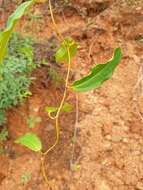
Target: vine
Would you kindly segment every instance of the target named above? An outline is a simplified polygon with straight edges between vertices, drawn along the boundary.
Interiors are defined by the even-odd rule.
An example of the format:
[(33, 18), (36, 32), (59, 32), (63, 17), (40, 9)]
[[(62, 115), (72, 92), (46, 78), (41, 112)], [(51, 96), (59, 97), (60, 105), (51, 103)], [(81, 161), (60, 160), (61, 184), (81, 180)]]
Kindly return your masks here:
[[(68, 37), (63, 37), (59, 30), (55, 20), (52, 7), (51, 0), (48, 0), (49, 7), (51, 18), (57, 37), (60, 42), (60, 46), (55, 55), (56, 62), (61, 63), (63, 62), (67, 64), (67, 73), (66, 75), (64, 91), (62, 99), (58, 108), (54, 109), (56, 114), (53, 117), (51, 114), (51, 110), (47, 108), (47, 112), (50, 118), (55, 121), (56, 140), (52, 146), (44, 152), (42, 149), (42, 144), (40, 139), (33, 133), (28, 133), (19, 138), (15, 140), (15, 143), (20, 144), (36, 152), (40, 152), (41, 156), (41, 169), (43, 177), (46, 183), (49, 184), (48, 179), (45, 168), (45, 160), (48, 153), (54, 149), (58, 143), (60, 138), (60, 131), (59, 120), (61, 112), (64, 106), (68, 88), (69, 88), (73, 91), (78, 92), (84, 92), (98, 88), (102, 85), (104, 81), (110, 79), (115, 69), (121, 61), (122, 54), (120, 48), (116, 48), (113, 55), (112, 59), (103, 64), (99, 64), (91, 69), (91, 73), (84, 77), (79, 80), (73, 82), (73, 83), (70, 87), (68, 86), (70, 74), (71, 66), (71, 62), (72, 58), (77, 54), (78, 45), (72, 38)], [(5, 57), (7, 46), (11, 35), (17, 23), (27, 10), (32, 5), (36, 2), (45, 2), (45, 0), (31, 0), (21, 4), (16, 10), (9, 18), (8, 20), (6, 29), (0, 34), (0, 75), (2, 81), (3, 69), (4, 66), (3, 61)], [(75, 139), (77, 134), (78, 112), (78, 95), (76, 95), (76, 119), (74, 133), (74, 137)], [(75, 143), (74, 141), (72, 152), (71, 164), (73, 164)]]

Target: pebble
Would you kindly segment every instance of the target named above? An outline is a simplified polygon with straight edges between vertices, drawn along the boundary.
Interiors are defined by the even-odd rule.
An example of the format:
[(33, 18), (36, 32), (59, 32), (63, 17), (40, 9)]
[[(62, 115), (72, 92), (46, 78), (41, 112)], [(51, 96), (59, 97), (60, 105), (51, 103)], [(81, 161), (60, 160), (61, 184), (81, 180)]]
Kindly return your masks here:
[(108, 140), (111, 140), (111, 135), (107, 135), (104, 137)]
[(37, 108), (36, 106), (33, 110), (36, 112), (40, 111), (39, 110), (38, 106)]
[(125, 143), (128, 143), (128, 139), (127, 138), (123, 138), (123, 140), (121, 140)]

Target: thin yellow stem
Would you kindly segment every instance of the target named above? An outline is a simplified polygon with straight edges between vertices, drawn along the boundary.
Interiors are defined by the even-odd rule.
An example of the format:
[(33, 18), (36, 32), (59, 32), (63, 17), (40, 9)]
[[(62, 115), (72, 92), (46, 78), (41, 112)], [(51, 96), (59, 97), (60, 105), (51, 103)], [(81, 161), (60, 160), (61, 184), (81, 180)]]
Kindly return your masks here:
[(49, 0), (49, 5), (50, 13), (53, 25), (54, 25), (54, 28), (56, 33), (59, 38), (60, 41), (64, 40), (63, 39), (63, 37), (59, 31), (56, 23), (55, 20), (52, 7), (51, 0)]
[(52, 116), (51, 113), (48, 113), (49, 118), (53, 120), (55, 120), (56, 116)]
[(59, 119), (60, 113), (62, 108), (67, 94), (67, 90), (69, 78), (70, 74), (71, 62), (70, 52), (68, 46), (67, 48), (69, 61), (68, 62), (68, 68), (66, 80), (64, 94), (61, 102), (59, 107), (55, 118), (56, 124), (56, 140), (54, 144), (45, 152), (42, 153), (41, 164), (41, 168), (43, 177), (46, 183), (48, 184), (48, 180), (45, 169), (45, 158), (48, 153), (53, 150), (58, 143), (59, 142), (60, 132), (59, 123)]
[[(71, 59), (69, 47), (65, 45), (66, 50), (67, 48), (68, 56), (68, 66), (66, 78), (65, 83), (65, 87), (63, 97), (62, 99), (59, 107), (55, 117), (54, 117), (50, 115), (51, 120), (52, 119), (55, 119), (56, 136), (56, 138), (55, 142), (47, 151), (43, 152), (42, 151), (41, 164), (41, 168), (43, 177), (46, 183), (49, 184), (48, 181), (48, 180), (45, 169), (45, 159), (47, 154), (54, 149), (57, 144), (58, 144), (60, 136), (59, 118), (61, 111), (62, 108), (67, 94), (68, 84), (70, 74), (71, 64)], [(63, 40), (63, 38), (60, 32), (59, 31), (55, 21), (52, 9), (51, 0), (49, 0), (49, 5), (51, 17), (55, 30), (57, 34), (57, 35), (62, 42)]]
[(45, 152), (44, 151), (43, 155), (47, 155), (57, 144), (59, 141), (59, 135), (60, 137), (59, 132), (60, 134), (59, 125), (59, 119), (60, 113), (62, 108), (67, 94), (67, 90), (69, 78), (71, 66), (71, 60), (69, 48), (67, 46), (68, 56), (68, 60), (69, 58), (68, 63), (68, 67), (66, 79), (64, 92), (63, 97), (62, 99), (59, 107), (55, 117), (56, 125), (56, 140), (54, 144)]
[(41, 158), (41, 169), (43, 177), (46, 183), (49, 184), (48, 181), (48, 180), (45, 169), (45, 158), (47, 157), (43, 156)]

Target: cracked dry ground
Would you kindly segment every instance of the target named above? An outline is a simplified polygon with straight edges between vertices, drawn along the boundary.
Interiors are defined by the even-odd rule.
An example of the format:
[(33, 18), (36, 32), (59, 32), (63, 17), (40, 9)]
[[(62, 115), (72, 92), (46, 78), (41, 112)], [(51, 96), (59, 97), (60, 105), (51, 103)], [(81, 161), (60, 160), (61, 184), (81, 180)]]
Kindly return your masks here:
[[(47, 173), (51, 187), (48, 188), (44, 183), (40, 174), (40, 164), (39, 157), (30, 152), (25, 152), (15, 158), (10, 158), (7, 156), (1, 156), (1, 172), (4, 179), (1, 179), (0, 190), (43, 190), (47, 189), (52, 190), (143, 190), (143, 123), (141, 118), (143, 101), (142, 94), (142, 82), (139, 75), (143, 64), (143, 44), (141, 38), (143, 35), (143, 7), (142, 2), (129, 7), (125, 4), (118, 1), (109, 5), (106, 9), (97, 14), (92, 14), (88, 19), (79, 14), (75, 11), (66, 11), (65, 16), (66, 20), (60, 19), (57, 14), (58, 24), (64, 34), (73, 36), (80, 44), (80, 49), (77, 57), (73, 64), (73, 70), (77, 78), (78, 78), (89, 72), (90, 67), (97, 63), (102, 63), (111, 57), (114, 48), (120, 46), (123, 52), (123, 58), (121, 63), (114, 74), (111, 80), (107, 81), (100, 89), (79, 95), (79, 109), (78, 140), (76, 154), (76, 159), (81, 166), (79, 171), (71, 173), (69, 167), (71, 148), (71, 141), (65, 137), (71, 138), (74, 122), (74, 114), (63, 121), (61, 132), (61, 141), (54, 151), (48, 155), (47, 162)], [(20, 182), (20, 177), (26, 170), (30, 170), (32, 174), (32, 178), (30, 182), (23, 187)], [(38, 35), (44, 38), (51, 35), (50, 29), (45, 27)], [(41, 11), (42, 7), (37, 7), (38, 11)], [(74, 99), (70, 94), (68, 99)], [(65, 23), (70, 23), (64, 27)]]

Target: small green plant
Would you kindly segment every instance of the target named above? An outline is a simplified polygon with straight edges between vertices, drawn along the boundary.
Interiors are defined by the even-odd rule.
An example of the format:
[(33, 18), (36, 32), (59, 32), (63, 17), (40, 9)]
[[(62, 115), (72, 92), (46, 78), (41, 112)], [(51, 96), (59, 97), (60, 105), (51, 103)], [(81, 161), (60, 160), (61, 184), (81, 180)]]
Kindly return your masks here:
[(8, 134), (9, 136), (7, 128), (2, 128), (2, 130), (0, 132), (0, 154), (4, 154), (5, 153), (5, 149), (4, 142), (5, 141), (8, 139)]
[(1, 132), (0, 133), (0, 139), (1, 143), (2, 141), (6, 141), (8, 137), (8, 132), (7, 128), (3, 128)]
[(0, 125), (4, 124), (6, 121), (5, 111), (4, 110), (0, 110)]
[(27, 171), (21, 176), (21, 183), (24, 185), (29, 184), (27, 183), (31, 180), (32, 176), (31, 172)]
[(21, 36), (17, 34), (14, 34), (10, 41), (8, 48), (8, 52), (5, 58), (3, 65), (3, 78), (0, 82), (0, 124), (4, 123), (6, 119), (5, 116), (5, 111), (12, 106), (16, 105), (23, 100), (23, 98), (27, 97), (27, 96), (31, 95), (30, 90), (29, 92), (29, 87), (31, 83), (31, 79), (32, 79), (30, 76), (31, 72), (35, 67), (34, 62), (33, 64), (33, 59), (32, 42), (28, 39), (30, 38), (21, 38)]

